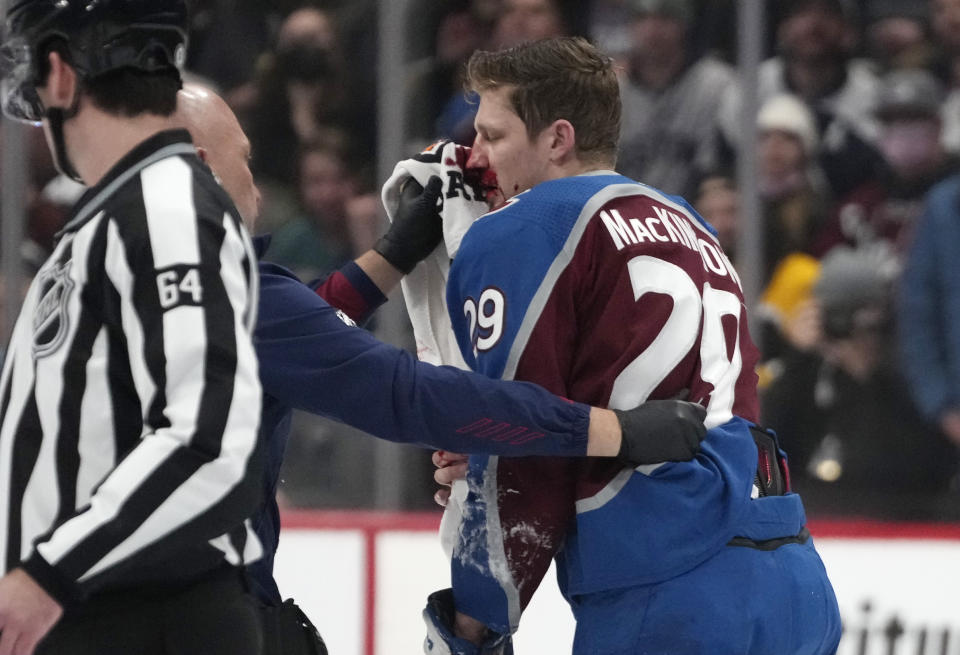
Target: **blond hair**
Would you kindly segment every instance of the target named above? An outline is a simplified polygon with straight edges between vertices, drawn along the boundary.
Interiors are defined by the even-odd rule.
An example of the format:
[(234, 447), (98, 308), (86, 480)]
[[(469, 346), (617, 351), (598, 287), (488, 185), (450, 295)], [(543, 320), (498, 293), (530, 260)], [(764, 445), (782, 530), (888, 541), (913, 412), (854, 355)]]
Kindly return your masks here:
[(612, 59), (601, 52), (586, 40), (579, 37), (558, 37), (523, 44), (500, 51), (476, 51), (467, 62), (465, 85), (468, 91), (479, 92), (505, 86), (513, 87), (510, 98), (513, 109), (524, 123), (531, 139), (558, 119), (568, 120), (575, 129), (577, 156), (584, 161), (611, 165), (615, 162), (620, 130), (621, 110), (619, 86)]

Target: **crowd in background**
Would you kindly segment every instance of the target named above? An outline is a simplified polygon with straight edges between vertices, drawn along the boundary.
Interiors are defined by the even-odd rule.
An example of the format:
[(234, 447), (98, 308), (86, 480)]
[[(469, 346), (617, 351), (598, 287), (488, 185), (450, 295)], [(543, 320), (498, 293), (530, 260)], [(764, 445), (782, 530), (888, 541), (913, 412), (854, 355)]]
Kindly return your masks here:
[[(764, 421), (777, 430), (790, 458), (794, 486), (803, 493), (810, 513), (906, 519), (960, 518), (960, 166), (960, 0), (773, 0), (767, 3), (767, 53), (760, 70), (757, 152), (741, 152), (739, 126), (742, 99), (735, 62), (737, 2), (728, 0), (417, 0), (410, 29), (405, 82), (410, 93), (402, 127), (411, 154), (442, 136), (470, 145), (476, 104), (460, 87), (461, 68), (472, 52), (565, 33), (587, 36), (618, 61), (622, 74), (623, 119), (618, 171), (668, 193), (683, 195), (713, 224), (726, 251), (736, 259), (739, 196), (735, 172), (737, 156), (756, 156), (764, 235), (764, 295), (752, 331), (764, 354), (760, 374)], [(288, 266), (306, 280), (324, 276), (370, 247), (383, 226), (376, 174), (377, 1), (197, 0), (193, 15), (188, 74), (224, 93), (253, 142), (252, 168), (264, 195), (258, 231), (273, 234), (266, 258)], [(370, 503), (368, 477), (371, 442), (342, 427), (303, 416), (297, 419), (284, 489), (291, 504), (358, 507)], [(69, 207), (82, 190), (54, 174), (40, 130), (31, 131), (28, 239), (23, 255), (27, 269), (41, 264)], [(427, 454), (423, 455), (423, 492), (406, 505), (429, 507), (432, 491)], [(315, 477), (315, 461), (334, 474)]]

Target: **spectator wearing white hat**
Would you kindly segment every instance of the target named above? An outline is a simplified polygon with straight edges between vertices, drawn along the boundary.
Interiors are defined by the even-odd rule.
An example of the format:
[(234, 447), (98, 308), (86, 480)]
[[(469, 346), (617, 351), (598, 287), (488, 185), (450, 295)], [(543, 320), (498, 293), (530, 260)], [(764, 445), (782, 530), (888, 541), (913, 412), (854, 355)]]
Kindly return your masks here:
[[(820, 143), (814, 116), (804, 102), (795, 95), (784, 93), (773, 96), (762, 105), (757, 118), (759, 138), (757, 146), (758, 186), (764, 217), (766, 281), (786, 255), (795, 252), (809, 252), (815, 236), (824, 223), (827, 215), (830, 193), (817, 159)], [(695, 195), (695, 207), (720, 233), (721, 244), (728, 255), (732, 255), (736, 240), (736, 221), (737, 191), (732, 174), (721, 168), (704, 176)]]
[[(761, 103), (781, 93), (791, 93), (802, 99), (814, 116), (820, 143), (818, 159), (834, 196), (841, 196), (875, 175), (881, 162), (874, 146), (878, 133), (878, 126), (873, 114), (879, 81), (870, 62), (854, 57), (856, 41), (856, 24), (847, 3), (837, 0), (778, 0), (768, 3), (776, 20), (776, 55), (763, 62), (758, 71), (758, 92)], [(741, 112), (742, 98), (734, 97), (719, 110), (722, 123), (736, 122)], [(735, 153), (738, 141), (734, 140), (726, 144)]]
[(766, 274), (767, 279), (784, 257), (795, 252), (809, 253), (815, 236), (823, 226), (828, 212), (829, 191), (818, 164), (819, 138), (814, 117), (804, 102), (792, 94), (780, 94), (772, 97), (763, 104), (758, 114), (759, 139), (757, 156), (760, 193), (764, 218)]
[[(758, 184), (764, 230), (765, 297), (777, 293), (774, 288), (801, 288), (805, 283), (805, 268), (794, 264), (811, 259), (813, 241), (825, 223), (829, 211), (830, 193), (817, 159), (819, 141), (813, 116), (803, 101), (791, 94), (778, 94), (763, 103), (757, 117), (759, 138), (757, 146)], [(772, 311), (765, 300), (759, 323), (760, 346), (764, 362), (774, 361), (783, 353), (791, 337), (784, 333), (786, 317)]]

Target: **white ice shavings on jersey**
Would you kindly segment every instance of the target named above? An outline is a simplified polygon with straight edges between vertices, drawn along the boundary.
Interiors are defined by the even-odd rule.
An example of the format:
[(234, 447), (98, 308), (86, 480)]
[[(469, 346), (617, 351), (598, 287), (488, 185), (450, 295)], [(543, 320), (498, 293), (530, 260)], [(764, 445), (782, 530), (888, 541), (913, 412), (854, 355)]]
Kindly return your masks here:
[(465, 505), (463, 513), (463, 521), (461, 525), (461, 540), (453, 555), (463, 567), (473, 569), (480, 572), (484, 572), (495, 567), (495, 557), (488, 557), (485, 547), (484, 532), (490, 528), (486, 525), (473, 522), (475, 517), (485, 515), (487, 508), (486, 498), (478, 493), (472, 503)]
[[(507, 539), (513, 543), (522, 543), (525, 547), (519, 554), (520, 561), (526, 561), (531, 554), (541, 550), (553, 550), (554, 542), (550, 534), (541, 532), (542, 522), (532, 518), (532, 520), (519, 522), (510, 527), (506, 532)], [(518, 490), (507, 488), (502, 488), (499, 493), (501, 498), (509, 494), (520, 494)], [(514, 566), (515, 570), (520, 567)]]
[(520, 522), (512, 526), (506, 533), (506, 538), (515, 544), (519, 543), (523, 546), (514, 557), (517, 561), (512, 561), (509, 557), (508, 559), (515, 569), (522, 569), (522, 565), (538, 552), (549, 551), (555, 551), (554, 542), (550, 535), (541, 531), (541, 523), (535, 520), (531, 521)]
[[(504, 548), (505, 541), (496, 502), (499, 457), (490, 456), (484, 469), (481, 487), (471, 485), (474, 492), (474, 503), (464, 503), (462, 509), (461, 534), (453, 556), (463, 568), (473, 569), (486, 576), (491, 576), (497, 581), (505, 595), (511, 631), (515, 631), (519, 625), (520, 613), (519, 591), (512, 576)], [(483, 523), (476, 521), (477, 516), (482, 517)]]

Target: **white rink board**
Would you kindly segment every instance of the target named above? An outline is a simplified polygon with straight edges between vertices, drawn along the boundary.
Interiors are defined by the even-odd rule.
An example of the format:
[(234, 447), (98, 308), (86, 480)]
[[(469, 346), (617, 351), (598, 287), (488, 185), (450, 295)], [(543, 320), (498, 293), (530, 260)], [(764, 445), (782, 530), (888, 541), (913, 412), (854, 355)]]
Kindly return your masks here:
[(436, 535), (432, 533), (412, 532), (384, 533), (378, 540), (376, 551), (377, 565), (376, 606), (376, 655), (392, 655), (401, 653), (421, 654), (424, 635), (421, 611), (430, 592), (450, 586), (450, 575), (443, 563), (445, 558)]
[[(906, 655), (940, 655), (944, 630), (949, 630), (948, 655), (960, 655), (960, 614), (956, 597), (960, 584), (960, 540), (817, 538), (817, 545), (836, 589), (846, 631), (838, 655), (879, 655), (891, 652)], [(364, 645), (366, 578), (364, 535), (361, 530), (296, 530), (284, 530), (277, 558), (277, 577), (282, 593), (295, 598), (320, 629), (333, 655), (368, 655)], [(429, 592), (449, 585), (449, 574), (434, 532), (384, 530), (376, 533), (376, 655), (422, 653), (423, 628), (420, 613)], [(552, 568), (524, 617), (514, 643), (518, 655), (562, 654), (571, 652), (573, 624), (571, 613), (558, 592)], [(890, 637), (886, 635), (895, 616), (904, 630), (890, 651)], [(922, 629), (926, 632), (924, 650), (919, 649)]]
[[(405, 532), (401, 533), (385, 533), (380, 539), (377, 550), (376, 655), (395, 655), (399, 653), (421, 653), (424, 633), (421, 611), (430, 592), (450, 586), (450, 576), (438, 538), (433, 534)], [(545, 584), (541, 587), (524, 616), (522, 625), (515, 638), (514, 644), (518, 653), (562, 653), (571, 651), (574, 624), (572, 615), (556, 584), (554, 570), (552, 565)]]
[[(960, 588), (960, 542), (943, 540), (832, 539), (820, 538), (815, 541), (836, 591), (845, 629), (838, 655), (878, 655), (890, 653), (908, 655), (940, 655), (943, 632), (947, 629), (950, 634), (946, 654), (960, 654), (960, 614), (957, 593)], [(890, 637), (885, 635), (895, 618), (904, 632), (895, 640), (891, 650)], [(921, 630), (926, 630), (925, 647), (920, 649)]]
[(366, 569), (363, 532), (330, 530), (283, 530), (275, 562), (275, 576), (283, 598), (293, 597), (318, 628), (332, 655), (362, 654), (361, 647), (364, 629), (364, 610), (366, 603)]

